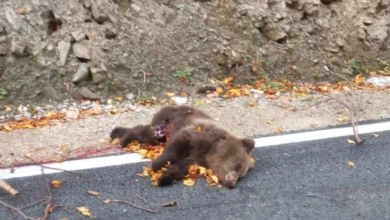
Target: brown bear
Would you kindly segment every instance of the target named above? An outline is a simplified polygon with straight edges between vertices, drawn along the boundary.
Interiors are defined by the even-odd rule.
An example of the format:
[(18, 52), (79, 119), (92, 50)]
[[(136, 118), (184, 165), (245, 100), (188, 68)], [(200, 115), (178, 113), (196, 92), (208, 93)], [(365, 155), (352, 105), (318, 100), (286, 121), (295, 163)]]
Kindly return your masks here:
[[(159, 157), (152, 161), (151, 166), (154, 172), (169, 164), (166, 171), (158, 181), (159, 186), (164, 186), (171, 185), (176, 181), (183, 179), (188, 173), (189, 165), (196, 164), (212, 170), (218, 178), (220, 183), (229, 188), (234, 188), (239, 180), (245, 176), (251, 164), (251, 154), (255, 144), (253, 139), (247, 138), (238, 138), (231, 134), (226, 130), (218, 126), (214, 120), (204, 112), (198, 109), (186, 105), (174, 106), (168, 105), (163, 107), (154, 114), (151, 124), (141, 125), (131, 128), (118, 127), (114, 128), (110, 134), (111, 138), (120, 138), (122, 147), (126, 147), (132, 140), (136, 140), (141, 143), (156, 144), (160, 142), (165, 143), (164, 151)], [(172, 125), (172, 127), (167, 134), (167, 126)]]

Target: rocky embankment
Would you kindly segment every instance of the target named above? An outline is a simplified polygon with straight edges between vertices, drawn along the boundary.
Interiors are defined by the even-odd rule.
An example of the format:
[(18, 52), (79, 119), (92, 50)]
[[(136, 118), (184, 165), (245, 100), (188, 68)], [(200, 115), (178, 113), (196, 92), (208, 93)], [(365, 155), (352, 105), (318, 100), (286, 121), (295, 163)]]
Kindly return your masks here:
[(340, 73), (347, 76), (384, 66), (389, 55), (389, 0), (244, 0), (239, 1), (147, 0), (140, 1), (106, 0), (27, 0), (23, 1), (3, 0), (0, 5), (0, 105), (19, 104), (85, 99), (93, 100), (108, 99), (120, 95), (132, 98), (162, 96), (167, 92), (195, 94), (199, 87), (209, 84), (209, 78), (222, 79), (233, 73), (238, 84), (250, 83), (259, 78), (272, 78), (289, 77), (295, 80), (329, 80), (338, 79), (331, 73)]

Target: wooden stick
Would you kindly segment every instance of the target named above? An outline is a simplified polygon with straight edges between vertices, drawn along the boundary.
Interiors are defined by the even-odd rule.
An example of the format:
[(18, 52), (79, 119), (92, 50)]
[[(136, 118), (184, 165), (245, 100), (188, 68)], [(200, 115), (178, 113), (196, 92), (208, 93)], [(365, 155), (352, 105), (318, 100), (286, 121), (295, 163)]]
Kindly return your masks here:
[(127, 201), (119, 200), (113, 200), (110, 202), (115, 202), (128, 204), (129, 205), (135, 208), (149, 212), (154, 213), (158, 212), (157, 211), (149, 209), (142, 207), (140, 207), (131, 203)]
[(0, 179), (0, 188), (4, 190), (5, 192), (9, 193), (13, 196), (18, 196), (20, 193), (6, 182), (4, 180)]

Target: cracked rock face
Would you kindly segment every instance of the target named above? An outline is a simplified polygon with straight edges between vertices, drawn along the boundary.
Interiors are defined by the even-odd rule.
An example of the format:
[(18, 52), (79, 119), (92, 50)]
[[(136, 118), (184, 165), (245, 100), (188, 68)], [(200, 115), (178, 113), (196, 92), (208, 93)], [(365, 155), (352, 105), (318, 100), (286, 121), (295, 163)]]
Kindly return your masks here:
[[(63, 84), (70, 84), (73, 90), (86, 86), (99, 96), (106, 97), (111, 95), (142, 94), (146, 96), (162, 96), (168, 88), (177, 93), (183, 92), (194, 94), (199, 88), (208, 84), (210, 78), (222, 79), (234, 73), (240, 83), (249, 83), (265, 74), (273, 79), (289, 74), (296, 80), (311, 81), (313, 73), (326, 76), (323, 80), (330, 80), (328, 74), (323, 74), (325, 64), (335, 71), (342, 72), (349, 67), (351, 58), (360, 59), (373, 68), (377, 65), (376, 57), (385, 60), (390, 58), (389, 45), (389, 0), (361, 0), (353, 4), (344, 0), (277, 0), (261, 1), (257, 0), (227, 1), (189, 1), (185, 3), (179, 0), (159, 1), (147, 0), (143, 1), (75, 0), (66, 1), (56, 0), (27, 0), (23, 1), (3, 0), (0, 9), (0, 71), (6, 80), (0, 81), (0, 88), (6, 86), (10, 88), (10, 95), (0, 102), (31, 100), (42, 100), (35, 88), (41, 88), (42, 84), (52, 86), (57, 92), (59, 99), (71, 98), (71, 94), (63, 92)], [(26, 89), (11, 73), (26, 75), (29, 84)], [(191, 74), (185, 83), (173, 75), (188, 70)], [(300, 72), (290, 72), (286, 66), (295, 65)], [(255, 62), (256, 68), (247, 68)], [(21, 8), (25, 9), (23, 13), (17, 10)], [(29, 59), (21, 59), (27, 55)]]

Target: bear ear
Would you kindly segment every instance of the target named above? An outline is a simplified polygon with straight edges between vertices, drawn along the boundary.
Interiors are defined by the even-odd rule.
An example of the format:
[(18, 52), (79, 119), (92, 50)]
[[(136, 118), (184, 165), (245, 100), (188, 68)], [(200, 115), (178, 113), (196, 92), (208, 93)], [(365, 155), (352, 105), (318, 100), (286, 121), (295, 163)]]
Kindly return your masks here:
[(243, 144), (243, 145), (246, 150), (248, 154), (251, 153), (252, 150), (254, 149), (255, 143), (253, 139), (245, 138), (241, 140)]

